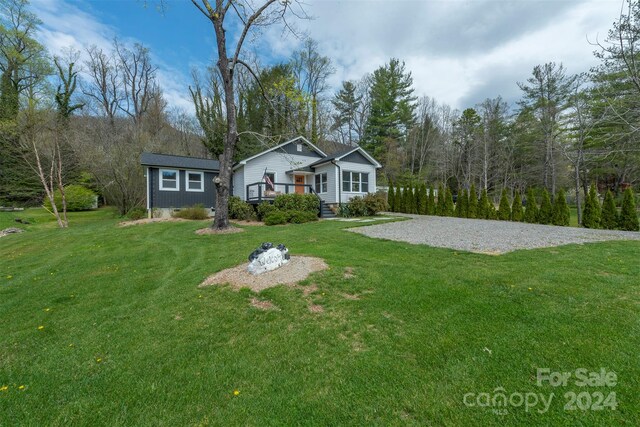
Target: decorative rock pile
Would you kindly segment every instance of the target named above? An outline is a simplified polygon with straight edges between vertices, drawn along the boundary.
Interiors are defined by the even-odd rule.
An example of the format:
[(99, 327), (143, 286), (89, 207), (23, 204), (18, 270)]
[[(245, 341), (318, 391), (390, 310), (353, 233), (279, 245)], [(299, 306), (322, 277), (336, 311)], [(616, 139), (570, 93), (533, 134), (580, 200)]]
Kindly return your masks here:
[(255, 275), (261, 274), (265, 272), (274, 270), (288, 263), (290, 259), (288, 250), (284, 244), (280, 244), (274, 248), (272, 242), (265, 242), (248, 256), (250, 263), (246, 270)]
[(0, 231), (0, 237), (3, 237), (10, 234), (20, 233), (24, 232), (24, 230), (20, 228), (11, 227)]

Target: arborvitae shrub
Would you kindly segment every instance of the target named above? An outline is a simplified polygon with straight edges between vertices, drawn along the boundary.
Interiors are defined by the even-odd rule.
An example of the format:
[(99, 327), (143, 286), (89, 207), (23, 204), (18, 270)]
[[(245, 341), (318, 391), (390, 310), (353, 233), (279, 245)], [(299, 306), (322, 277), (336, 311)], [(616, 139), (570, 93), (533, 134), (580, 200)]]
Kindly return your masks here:
[(506, 188), (503, 188), (501, 196), (497, 216), (499, 220), (506, 220), (504, 221), (510, 220), (511, 216), (511, 209), (508, 197)]
[(430, 187), (428, 196), (427, 201), (427, 215), (435, 215), (436, 213), (435, 191), (433, 187)]
[(582, 221), (582, 226), (586, 228), (599, 228), (600, 224), (600, 220), (601, 212), (600, 205), (598, 200), (597, 191), (594, 184), (592, 184), (588, 194), (585, 198), (585, 204), (583, 212)]
[(422, 215), (426, 215), (427, 211), (428, 197), (426, 184), (423, 183), (420, 188), (420, 204), (418, 209), (418, 213)]
[(389, 181), (389, 188), (387, 196), (387, 201), (391, 212), (395, 212), (395, 192), (392, 181)]
[(537, 223), (538, 219), (539, 210), (538, 209), (536, 198), (532, 187), (527, 189), (526, 198), (526, 206), (524, 216), (524, 221), (528, 223)]
[(600, 223), (601, 228), (606, 229), (616, 229), (619, 225), (619, 219), (617, 210), (615, 204), (614, 198), (611, 191), (607, 190), (603, 203), (602, 208)]
[(640, 231), (640, 224), (638, 218), (633, 192), (631, 188), (627, 188), (624, 193), (624, 196), (622, 204), (622, 208), (620, 216), (620, 222), (619, 222), (621, 230), (636, 231)]
[(409, 196), (408, 194), (410, 206), (409, 213), (413, 214), (417, 213), (417, 201), (416, 197), (417, 189), (410, 184), (409, 189)]
[(402, 212), (402, 192), (401, 188), (399, 184), (397, 184), (395, 190), (395, 212)]
[(445, 192), (445, 198), (444, 215), (442, 216), (453, 216), (454, 214), (454, 205), (452, 193), (449, 187), (447, 185)]
[(420, 212), (420, 206), (422, 202), (421, 186), (420, 185), (416, 185), (414, 191), (414, 203), (415, 209), (414, 213), (419, 214)]
[(493, 203), (494, 202), (489, 201), (489, 204), (487, 210), (487, 215), (486, 219), (497, 220), (498, 218), (497, 210), (496, 209)]
[(521, 197), (519, 191), (516, 191), (513, 201), (511, 211), (511, 220), (517, 222), (521, 222), (523, 219), (523, 211)]
[(490, 207), (491, 203), (489, 202), (486, 189), (483, 189), (478, 203), (476, 217), (479, 219), (490, 219), (491, 214)]
[(569, 226), (570, 222), (570, 211), (568, 205), (566, 201), (566, 196), (564, 190), (560, 189), (555, 198), (553, 207), (552, 224), (560, 226)]
[(478, 196), (474, 184), (472, 184), (469, 193), (468, 197), (469, 201), (468, 200), (467, 217), (470, 218), (476, 218), (477, 216), (478, 202)]
[(541, 204), (540, 209), (538, 213), (538, 223), (543, 224), (549, 224), (552, 222), (553, 212), (553, 208), (548, 191), (547, 192), (546, 187), (543, 191)]
[(468, 205), (469, 201), (467, 192), (466, 188), (462, 190), (459, 190), (456, 202), (456, 216), (462, 218), (467, 218), (468, 212)]
[(445, 216), (444, 212), (445, 212), (446, 207), (445, 206), (445, 191), (442, 185), (439, 185), (438, 189), (437, 198), (437, 205), (436, 214), (439, 216)]

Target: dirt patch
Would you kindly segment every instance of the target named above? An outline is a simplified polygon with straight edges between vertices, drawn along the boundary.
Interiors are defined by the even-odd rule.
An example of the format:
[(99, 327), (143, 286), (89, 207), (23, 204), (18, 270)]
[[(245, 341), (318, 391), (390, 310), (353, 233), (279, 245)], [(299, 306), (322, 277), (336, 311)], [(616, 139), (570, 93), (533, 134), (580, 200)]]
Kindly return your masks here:
[(279, 311), (281, 310), (270, 301), (266, 300), (260, 300), (256, 298), (252, 298), (250, 304), (255, 308), (265, 311), (274, 310)]
[(309, 303), (308, 308), (311, 313), (322, 313), (324, 312), (324, 308), (322, 305), (314, 304), (310, 304)]
[(360, 296), (359, 295), (344, 293), (342, 293), (343, 298), (350, 300), (359, 300), (360, 298)]
[(353, 268), (351, 267), (346, 267), (344, 271), (344, 278), (346, 279), (350, 279), (356, 276), (353, 273)]
[(264, 226), (266, 225), (262, 222), (256, 221), (234, 220), (233, 219), (232, 223), (236, 225), (249, 226)]
[(296, 289), (302, 290), (304, 298), (315, 292), (318, 290), (318, 286), (314, 283), (307, 286), (294, 285), (293, 287)]
[(211, 235), (228, 234), (239, 233), (244, 231), (245, 230), (241, 228), (231, 227), (224, 229), (220, 230), (207, 227), (208, 228), (199, 229), (195, 231), (196, 234), (201, 235)]
[(291, 285), (303, 280), (307, 278), (313, 272), (324, 270), (329, 268), (322, 258), (302, 256), (292, 256), (290, 262), (279, 268), (257, 275), (253, 275), (247, 271), (248, 263), (244, 263), (235, 267), (221, 271), (210, 276), (198, 286), (203, 287), (219, 284), (229, 284), (235, 289), (248, 288), (255, 292), (282, 284)]

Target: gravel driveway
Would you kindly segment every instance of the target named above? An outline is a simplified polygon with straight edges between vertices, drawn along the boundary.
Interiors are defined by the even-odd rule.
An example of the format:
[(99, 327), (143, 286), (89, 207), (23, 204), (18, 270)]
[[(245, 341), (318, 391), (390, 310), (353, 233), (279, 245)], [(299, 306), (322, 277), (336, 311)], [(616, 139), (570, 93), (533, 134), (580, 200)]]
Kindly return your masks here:
[(568, 244), (616, 240), (640, 240), (640, 233), (608, 230), (599, 230), (520, 223), (504, 221), (481, 220), (431, 216), (393, 214), (411, 218), (410, 220), (353, 228), (349, 231), (372, 237), (445, 248), (481, 253), (499, 254), (521, 249), (531, 249), (558, 246)]

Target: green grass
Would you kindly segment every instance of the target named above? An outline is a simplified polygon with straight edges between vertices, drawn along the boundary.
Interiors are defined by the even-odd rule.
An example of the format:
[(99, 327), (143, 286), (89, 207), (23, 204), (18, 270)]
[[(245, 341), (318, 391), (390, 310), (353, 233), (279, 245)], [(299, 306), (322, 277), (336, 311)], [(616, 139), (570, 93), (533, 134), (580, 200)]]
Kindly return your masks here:
[[(640, 321), (640, 242), (613, 242), (516, 252), (501, 256), (489, 256), (372, 239), (341, 230), (357, 224), (332, 221), (273, 227), (247, 227), (245, 233), (210, 236), (194, 235), (203, 222), (165, 223), (119, 228), (110, 210), (71, 215), (71, 228), (61, 231), (37, 209), (21, 215), (35, 220), (25, 233), (0, 238), (0, 388), (0, 425), (334, 425), (640, 425)], [(287, 244), (293, 256), (303, 254), (324, 257), (331, 269), (314, 275), (302, 285), (317, 284), (318, 290), (305, 297), (301, 290), (280, 286), (263, 291), (257, 298), (271, 301), (280, 311), (261, 311), (249, 305), (253, 294), (224, 287), (196, 288), (209, 274), (239, 264), (262, 241)], [(512, 392), (556, 393), (549, 411), (543, 414), (512, 406), (506, 415), (497, 415), (489, 409), (463, 405), (464, 393), (492, 392), (499, 387)], [(612, 388), (537, 387), (535, 377), (538, 366), (557, 371), (606, 368), (616, 372), (619, 384)], [(564, 411), (564, 392), (615, 391), (619, 405), (616, 411)], [(0, 213), (0, 227), (12, 225), (15, 214)], [(324, 313), (310, 313), (308, 304), (323, 305)], [(346, 267), (353, 269), (354, 278), (344, 278)], [(360, 295), (358, 300), (344, 298), (344, 294)]]

